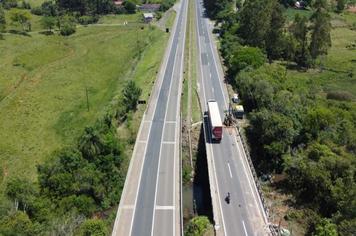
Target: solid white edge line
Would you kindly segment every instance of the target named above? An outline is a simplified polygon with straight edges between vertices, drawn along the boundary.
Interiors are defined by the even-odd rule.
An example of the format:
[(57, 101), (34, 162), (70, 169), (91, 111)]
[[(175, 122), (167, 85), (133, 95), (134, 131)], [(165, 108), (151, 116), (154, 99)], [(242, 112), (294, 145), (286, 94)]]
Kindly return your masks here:
[(232, 179), (232, 174), (230, 164), (228, 162), (227, 165), (229, 170), (230, 176)]
[(155, 208), (155, 210), (173, 210), (174, 211), (175, 210), (175, 206), (174, 205), (170, 206), (160, 205), (156, 205)]

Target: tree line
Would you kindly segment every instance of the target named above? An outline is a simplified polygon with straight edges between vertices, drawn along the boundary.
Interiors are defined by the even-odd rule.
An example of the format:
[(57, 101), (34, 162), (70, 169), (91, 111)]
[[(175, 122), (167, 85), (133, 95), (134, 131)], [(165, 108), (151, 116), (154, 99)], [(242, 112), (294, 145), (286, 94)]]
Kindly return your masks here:
[[(136, 7), (137, 1), (125, 0), (122, 5), (116, 6), (112, 0), (98, 0), (94, 1), (90, 0), (46, 0), (40, 6), (32, 8), (30, 4), (25, 1), (19, 2), (16, 0), (4, 0), (0, 2), (0, 40), (2, 36), (1, 32), (5, 32), (6, 28), (6, 22), (4, 9), (9, 10), (10, 19), (12, 24), (21, 26), (23, 32), (31, 32), (31, 26), (32, 14), (42, 16), (41, 20), (41, 24), (43, 28), (47, 29), (47, 34), (53, 34), (53, 29), (57, 28), (60, 34), (64, 36), (67, 36), (75, 33), (77, 23), (85, 25), (96, 23), (99, 19), (100, 15), (111, 14), (132, 14), (136, 13)], [(162, 0), (161, 3), (160, 11), (165, 11), (172, 7), (175, 1), (173, 0)], [(157, 17), (161, 17), (161, 13), (157, 12)]]
[(112, 106), (104, 116), (93, 125), (86, 128), (74, 146), (65, 147), (57, 151), (44, 163), (37, 166), (38, 178), (37, 182), (33, 183), (28, 180), (16, 177), (8, 181), (4, 192), (11, 205), (2, 204), (0, 214), (0, 235), (72, 235), (73, 233), (81, 235), (107, 235), (109, 226), (103, 221), (92, 217), (118, 205), (125, 180), (128, 158), (125, 154), (124, 144), (120, 142), (117, 136), (117, 125), (128, 119), (127, 115), (135, 111), (141, 91), (132, 80), (123, 87), (122, 95)]
[[(224, 0), (216, 1), (205, 0), (205, 5), (209, 16), (219, 24), (221, 46), (220, 50), (226, 67), (228, 80), (239, 93), (248, 116), (250, 124), (246, 131), (251, 147), (251, 153), (256, 169), (261, 173), (268, 173), (284, 174), (285, 180), (278, 186), (294, 195), (294, 205), (304, 208), (304, 213), (298, 217), (308, 222), (307, 235), (353, 235), (356, 231), (356, 203), (355, 199), (356, 189), (356, 122), (356, 107), (347, 94), (330, 92), (325, 96), (322, 90), (312, 79), (305, 81), (298, 81), (289, 76), (286, 67), (304, 70), (316, 66), (321, 57), (326, 56), (331, 45), (330, 33), (331, 29), (329, 8), (325, 0), (317, 0), (310, 4), (313, 12), (310, 18), (296, 14), (292, 23), (286, 22), (283, 3), (275, 0), (248, 0), (243, 3), (236, 2), (237, 12), (234, 11), (233, 1)], [(299, 214), (290, 214), (289, 218)]]

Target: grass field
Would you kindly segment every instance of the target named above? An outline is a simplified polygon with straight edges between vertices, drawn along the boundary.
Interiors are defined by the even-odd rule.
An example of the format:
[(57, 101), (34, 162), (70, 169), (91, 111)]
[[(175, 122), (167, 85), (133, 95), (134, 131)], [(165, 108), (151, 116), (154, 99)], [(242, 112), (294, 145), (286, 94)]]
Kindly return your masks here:
[[(293, 70), (288, 70), (289, 77), (305, 81), (311, 79), (318, 84), (321, 85), (326, 92), (331, 91), (346, 91), (353, 95), (353, 99), (356, 100), (356, 49), (350, 49), (346, 47), (352, 43), (356, 43), (356, 31), (349, 28), (356, 22), (356, 14), (350, 13), (344, 13), (340, 15), (332, 14), (331, 20), (333, 27), (331, 32), (332, 46), (329, 50), (328, 55), (319, 61), (320, 65), (315, 69), (304, 72)], [(291, 14), (297, 10), (291, 9), (288, 14)], [(321, 70), (318, 68), (324, 68)]]
[(301, 16), (310, 17), (312, 13), (312, 11), (308, 10), (304, 10), (291, 8), (287, 8), (289, 9), (286, 9), (285, 14), (287, 20), (290, 21), (294, 20), (295, 15), (298, 14)]
[(30, 3), (31, 7), (36, 7), (41, 5), (45, 0), (27, 0), (28, 3)]
[[(168, 35), (157, 29), (146, 26), (142, 31), (139, 27), (121, 26), (92, 26), (78, 28), (75, 34), (67, 38), (56, 35), (48, 36), (37, 33), (32, 33), (28, 36), (5, 34), (4, 40), (0, 40), (0, 131), (0, 163), (3, 170), (4, 180), (0, 185), (0, 193), (7, 179), (14, 176), (21, 176), (36, 180), (36, 165), (50, 156), (53, 151), (63, 146), (72, 144), (80, 134), (85, 126), (91, 124), (104, 112), (105, 108), (114, 96), (118, 94), (124, 82), (129, 79), (135, 79), (144, 91), (143, 96), (147, 98), (164, 50)], [(138, 60), (138, 47), (143, 51), (140, 61)], [(86, 90), (89, 96), (89, 111), (87, 111)], [(108, 23), (105, 19), (101, 22)]]
[[(193, 1), (189, 1), (189, 8), (188, 12), (189, 16), (187, 24), (186, 39), (185, 47), (184, 70), (185, 71), (184, 76), (183, 91), (181, 109), (183, 118), (186, 118), (188, 113), (188, 104), (190, 103), (191, 120), (192, 124), (201, 120), (201, 114), (198, 97), (197, 92), (196, 94), (197, 88), (197, 57), (196, 38), (194, 14), (194, 6)], [(189, 79), (191, 84), (191, 100), (189, 101), (188, 95)]]

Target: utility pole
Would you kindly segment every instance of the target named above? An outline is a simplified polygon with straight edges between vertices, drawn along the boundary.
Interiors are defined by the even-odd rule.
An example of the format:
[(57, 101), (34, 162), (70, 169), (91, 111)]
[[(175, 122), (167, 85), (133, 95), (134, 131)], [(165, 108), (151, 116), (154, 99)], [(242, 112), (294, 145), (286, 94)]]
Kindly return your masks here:
[(90, 109), (89, 108), (89, 103), (88, 90), (87, 85), (85, 89), (86, 92), (86, 96), (87, 108), (88, 113)]

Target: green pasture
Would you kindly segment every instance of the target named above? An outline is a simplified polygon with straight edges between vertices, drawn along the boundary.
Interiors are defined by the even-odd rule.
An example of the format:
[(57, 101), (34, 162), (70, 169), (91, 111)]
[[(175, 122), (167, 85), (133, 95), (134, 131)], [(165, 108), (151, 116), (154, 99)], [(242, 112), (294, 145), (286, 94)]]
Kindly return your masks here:
[(126, 80), (135, 79), (144, 92), (142, 97), (147, 98), (156, 75), (168, 37), (168, 35), (157, 29), (146, 25), (142, 27), (130, 26), (93, 26), (77, 28), (77, 32), (69, 37), (63, 37), (56, 34), (47, 36), (37, 32), (33, 32), (26, 36), (15, 34), (4, 34), (4, 40), (0, 40), (0, 150), (0, 162), (3, 176), (0, 188), (1, 192), (7, 179), (16, 176), (25, 177), (36, 181), (36, 165), (48, 158), (54, 151), (66, 145), (71, 145), (81, 133), (85, 126), (91, 124), (104, 113), (106, 107), (114, 97), (120, 93), (123, 84)]

